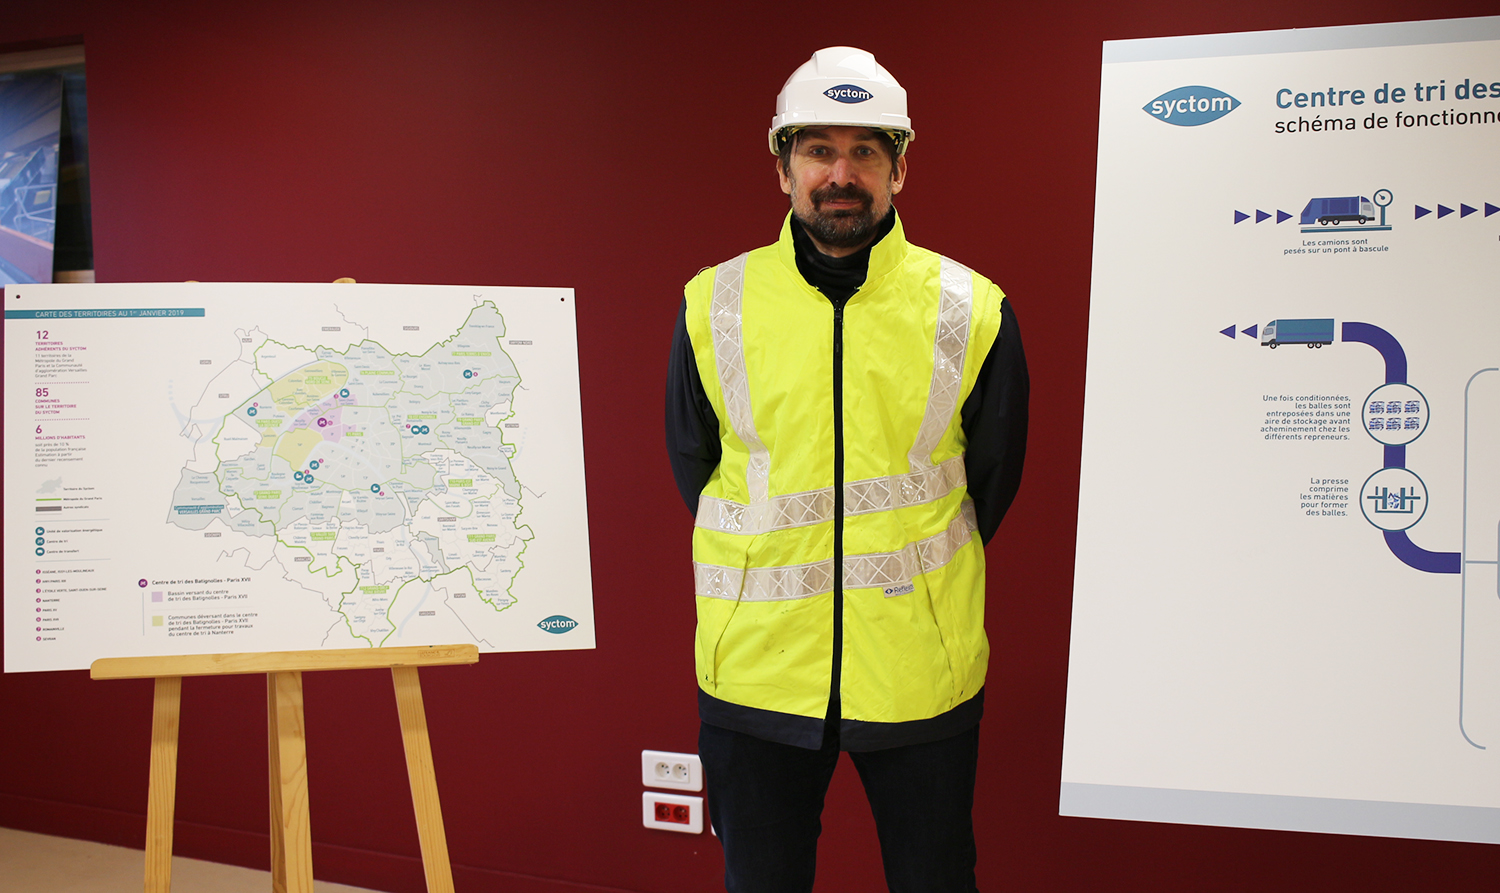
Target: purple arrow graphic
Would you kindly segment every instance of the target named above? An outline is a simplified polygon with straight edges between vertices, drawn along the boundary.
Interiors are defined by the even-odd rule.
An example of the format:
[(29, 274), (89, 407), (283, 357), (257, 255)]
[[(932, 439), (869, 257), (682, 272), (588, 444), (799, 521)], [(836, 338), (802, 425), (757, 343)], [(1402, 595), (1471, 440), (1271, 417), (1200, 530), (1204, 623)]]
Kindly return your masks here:
[[(1406, 531), (1384, 531), (1384, 537), (1390, 551), (1402, 562), (1415, 569), (1430, 573), (1447, 574), (1461, 574), (1463, 567), (1462, 554), (1455, 552), (1431, 552), (1412, 543)], [(1407, 365), (1404, 350), (1396, 339), (1382, 328), (1369, 324), (1357, 322), (1344, 322), (1342, 329), (1342, 341), (1364, 343), (1378, 350), (1386, 362), (1386, 383), (1405, 382), (1407, 374)], [(1384, 449), (1384, 467), (1405, 467), (1405, 445), (1388, 445)]]

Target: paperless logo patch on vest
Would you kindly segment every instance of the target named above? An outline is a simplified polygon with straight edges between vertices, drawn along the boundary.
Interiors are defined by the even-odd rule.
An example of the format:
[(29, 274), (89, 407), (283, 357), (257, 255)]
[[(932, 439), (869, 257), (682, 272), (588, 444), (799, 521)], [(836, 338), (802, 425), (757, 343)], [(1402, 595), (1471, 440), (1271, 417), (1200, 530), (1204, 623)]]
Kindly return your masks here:
[(578, 622), (564, 615), (552, 615), (538, 622), (537, 626), (544, 631), (554, 634), (564, 634), (579, 626)]
[(1142, 107), (1144, 111), (1161, 121), (1178, 126), (1196, 126), (1209, 123), (1225, 116), (1241, 105), (1240, 101), (1226, 93), (1211, 87), (1193, 85), (1180, 87), (1162, 94)]
[(822, 93), (829, 98), (841, 103), (852, 104), (863, 102), (873, 98), (874, 94), (867, 90), (853, 85), (846, 84), (828, 88)]

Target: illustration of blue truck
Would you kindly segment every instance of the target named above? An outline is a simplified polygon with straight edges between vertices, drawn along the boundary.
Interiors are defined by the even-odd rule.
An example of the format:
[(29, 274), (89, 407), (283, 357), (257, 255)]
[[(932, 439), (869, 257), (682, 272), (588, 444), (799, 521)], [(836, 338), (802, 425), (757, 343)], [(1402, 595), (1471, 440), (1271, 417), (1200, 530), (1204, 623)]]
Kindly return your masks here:
[(1300, 225), (1310, 225), (1315, 222), (1322, 225), (1335, 224), (1346, 221), (1353, 221), (1362, 225), (1376, 218), (1375, 208), (1371, 201), (1363, 196), (1313, 198), (1301, 212)]
[(1333, 318), (1325, 319), (1282, 319), (1269, 321), (1260, 331), (1261, 345), (1274, 349), (1282, 344), (1304, 344), (1309, 348), (1320, 348), (1324, 345), (1333, 343), (1335, 330)]

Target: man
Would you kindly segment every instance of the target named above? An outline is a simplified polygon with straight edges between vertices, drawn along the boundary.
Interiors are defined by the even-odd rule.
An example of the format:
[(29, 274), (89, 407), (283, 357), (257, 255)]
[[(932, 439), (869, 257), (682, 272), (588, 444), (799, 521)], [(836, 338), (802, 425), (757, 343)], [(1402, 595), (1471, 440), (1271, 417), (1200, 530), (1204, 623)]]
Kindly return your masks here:
[(730, 893), (812, 890), (823, 798), (841, 751), (851, 752), (876, 818), (888, 886), (893, 891), (973, 891), (975, 855), (971, 811), (988, 646), (983, 627), (984, 543), (992, 536), (1018, 488), (1026, 438), (1029, 383), (1014, 315), (997, 286), (964, 266), (907, 242), (892, 200), (905, 186), (912, 132), (903, 88), (866, 51), (843, 47), (820, 50), (786, 81), (769, 136), (781, 187), (792, 205), (778, 242), (704, 271), (688, 284), (669, 363), (667, 441), (677, 483), (696, 519), (693, 543), (701, 752), (708, 783), (710, 818), (723, 844)]

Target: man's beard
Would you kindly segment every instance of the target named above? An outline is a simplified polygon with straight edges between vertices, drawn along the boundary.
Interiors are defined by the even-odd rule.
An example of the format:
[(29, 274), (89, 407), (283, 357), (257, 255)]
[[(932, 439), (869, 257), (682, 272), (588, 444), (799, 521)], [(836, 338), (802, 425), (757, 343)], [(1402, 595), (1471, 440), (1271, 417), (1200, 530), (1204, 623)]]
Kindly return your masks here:
[[(876, 213), (876, 199), (871, 193), (857, 186), (851, 184), (842, 186), (825, 186), (810, 193), (810, 207), (803, 209), (793, 203), (794, 214), (807, 232), (817, 243), (834, 248), (859, 248), (875, 235), (882, 219), (889, 210), (888, 202), (882, 202), (883, 207)], [(862, 202), (859, 208), (821, 211), (817, 208), (822, 202), (852, 199)]]

